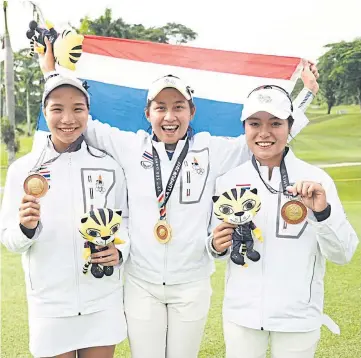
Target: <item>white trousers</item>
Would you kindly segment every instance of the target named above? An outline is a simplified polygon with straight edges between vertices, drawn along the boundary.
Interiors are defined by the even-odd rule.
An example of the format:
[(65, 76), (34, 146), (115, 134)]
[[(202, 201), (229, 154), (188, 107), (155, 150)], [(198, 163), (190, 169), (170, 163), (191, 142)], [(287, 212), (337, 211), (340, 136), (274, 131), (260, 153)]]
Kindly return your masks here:
[(226, 349), (226, 358), (266, 358), (266, 354), (268, 346), (270, 340), (272, 358), (313, 358), (315, 354), (318, 342), (320, 338), (320, 329), (308, 332), (289, 333), (279, 332), (273, 332), (251, 329), (240, 326), (228, 321), (224, 321), (223, 324)]
[(199, 281), (184, 284), (170, 285), (152, 284), (130, 275), (126, 275), (124, 291), (124, 305), (128, 328), (128, 336), (130, 344), (132, 358), (197, 358), (210, 305), (210, 300), (212, 292), (209, 278)]

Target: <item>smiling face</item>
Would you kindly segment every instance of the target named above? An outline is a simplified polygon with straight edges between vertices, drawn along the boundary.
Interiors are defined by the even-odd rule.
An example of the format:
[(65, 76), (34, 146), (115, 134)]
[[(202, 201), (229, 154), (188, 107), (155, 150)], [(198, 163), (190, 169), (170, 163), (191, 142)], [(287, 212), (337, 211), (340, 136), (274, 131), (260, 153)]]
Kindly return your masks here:
[(275, 117), (271, 114), (267, 112), (257, 112), (247, 119), (245, 121), (245, 133), (248, 146), (258, 161), (262, 164), (270, 167), (279, 166), (282, 159), (283, 153), (286, 146), (290, 129), (288, 119), (283, 120)]
[(55, 89), (50, 93), (45, 102), (44, 115), (46, 119), (48, 127), (51, 133), (51, 138), (55, 148), (59, 152), (66, 150), (70, 144), (77, 140), (81, 134), (85, 131), (89, 114), (87, 100), (84, 94), (76, 88), (71, 86), (62, 86)]
[(195, 108), (190, 106), (189, 101), (177, 90), (173, 88), (165, 88), (157, 95), (146, 110), (145, 113), (152, 126), (152, 130), (159, 140), (167, 144), (172, 144), (176, 143), (186, 135), (190, 122), (194, 116), (195, 112)]

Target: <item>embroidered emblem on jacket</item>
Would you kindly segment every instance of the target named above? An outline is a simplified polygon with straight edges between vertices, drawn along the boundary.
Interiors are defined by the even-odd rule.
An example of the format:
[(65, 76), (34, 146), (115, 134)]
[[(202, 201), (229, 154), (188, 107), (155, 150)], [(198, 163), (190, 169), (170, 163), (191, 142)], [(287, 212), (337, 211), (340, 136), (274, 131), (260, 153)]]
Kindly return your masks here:
[(198, 162), (196, 158), (194, 156), (193, 158), (192, 167), (195, 172), (200, 175), (203, 175), (204, 173), (204, 169), (202, 168), (201, 167)]
[(152, 154), (146, 151), (145, 150), (142, 156), (143, 160), (140, 161), (141, 166), (145, 169), (149, 169), (153, 168), (153, 158)]
[(103, 180), (101, 175), (99, 175), (97, 180), (96, 181), (95, 186), (95, 190), (101, 193), (104, 193), (106, 191)]

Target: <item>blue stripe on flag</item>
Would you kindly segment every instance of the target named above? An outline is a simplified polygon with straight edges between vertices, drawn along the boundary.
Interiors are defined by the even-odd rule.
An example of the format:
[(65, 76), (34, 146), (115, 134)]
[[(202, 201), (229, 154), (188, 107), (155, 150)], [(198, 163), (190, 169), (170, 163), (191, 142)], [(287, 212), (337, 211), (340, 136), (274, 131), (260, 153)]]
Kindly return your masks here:
[[(143, 110), (146, 104), (146, 100), (147, 90), (137, 89), (87, 80), (87, 84), (90, 86), (89, 90), (91, 105), (91, 114), (94, 119), (98, 119), (120, 129), (135, 132), (140, 129), (148, 130), (150, 126), (149, 122), (145, 118)], [(195, 117), (191, 124), (195, 132), (207, 131), (214, 135), (234, 137), (244, 133), (243, 126), (241, 125), (240, 118), (243, 105), (204, 99), (199, 98), (195, 98), (195, 104), (197, 109)], [(48, 131), (44, 116), (40, 110), (38, 121), (37, 130)]]

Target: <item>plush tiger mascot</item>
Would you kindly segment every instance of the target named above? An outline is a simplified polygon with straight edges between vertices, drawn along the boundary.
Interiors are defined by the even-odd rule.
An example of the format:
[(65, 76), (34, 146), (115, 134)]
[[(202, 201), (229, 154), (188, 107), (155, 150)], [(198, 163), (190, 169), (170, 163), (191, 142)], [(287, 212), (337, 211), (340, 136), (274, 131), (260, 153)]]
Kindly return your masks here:
[(47, 37), (51, 43), (53, 47), (55, 62), (59, 65), (70, 70), (75, 70), (75, 66), (82, 54), (82, 44), (85, 37), (69, 30), (65, 30), (60, 34), (58, 34), (51, 23), (47, 21), (46, 24), (46, 28), (40, 28), (35, 21), (31, 21), (29, 25), (29, 29), (27, 32), (27, 36), (30, 41), (30, 50), (29, 54), (32, 58), (35, 53), (45, 53), (45, 44), (44, 37)]
[(252, 220), (259, 211), (261, 207), (261, 203), (260, 198), (257, 194), (257, 189), (250, 189), (252, 190), (237, 187), (229, 190), (218, 196), (213, 196), (214, 206), (213, 207), (215, 216), (219, 219), (227, 223), (238, 225), (232, 236), (232, 248), (230, 257), (235, 264), (247, 267), (244, 257), (245, 253), (248, 259), (255, 262), (260, 259), (260, 253), (253, 249), (254, 243), (253, 237), (263, 242), (262, 234), (260, 229), (256, 227)]
[[(85, 241), (84, 245), (83, 256), (85, 263), (83, 267), (83, 273), (87, 274), (90, 264), (91, 266), (91, 272), (94, 277), (101, 278), (105, 275), (110, 277), (113, 273), (115, 269), (111, 266), (104, 266), (95, 263), (91, 265), (91, 254), (97, 252), (106, 250), (108, 244), (114, 242), (114, 244), (124, 244), (125, 242), (115, 236), (119, 230), (122, 219), (121, 215), (122, 211), (115, 211), (111, 209), (103, 208), (92, 210), (84, 215), (81, 219), (81, 224), (79, 230)], [(95, 246), (101, 246), (104, 248), (97, 250)]]

